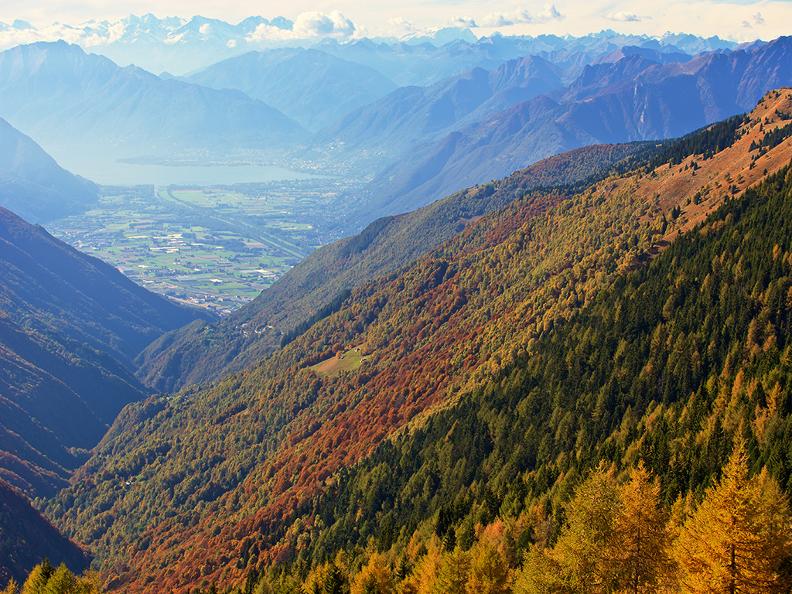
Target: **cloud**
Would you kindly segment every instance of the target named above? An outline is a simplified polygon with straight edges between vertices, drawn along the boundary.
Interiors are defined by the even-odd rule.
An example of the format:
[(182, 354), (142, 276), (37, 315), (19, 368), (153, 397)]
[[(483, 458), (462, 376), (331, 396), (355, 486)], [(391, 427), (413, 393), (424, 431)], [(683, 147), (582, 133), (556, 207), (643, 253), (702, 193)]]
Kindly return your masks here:
[(350, 37), (356, 32), (356, 26), (351, 20), (338, 11), (334, 11), (328, 14), (317, 12), (306, 12), (301, 14), (295, 19), (293, 29), (294, 33), (305, 38), (318, 37), (332, 37), (345, 38)]
[(524, 9), (511, 13), (491, 13), (484, 17), (480, 22), (480, 26), (494, 28), (505, 27), (520, 24), (530, 24), (545, 23), (551, 21), (563, 19), (564, 17), (553, 3), (549, 3), (540, 13), (532, 13), (528, 10)]
[(619, 11), (620, 12), (612, 13), (606, 17), (610, 20), (620, 22), (642, 22), (645, 18), (638, 15), (634, 13), (629, 12)]
[(760, 26), (764, 24), (765, 20), (761, 12), (757, 12), (752, 15), (750, 20), (742, 20), (742, 27), (747, 29), (751, 29), (755, 26)]
[(478, 26), (476, 20), (470, 17), (457, 17), (452, 19), (450, 23), (450, 27), (469, 28), (477, 28)]
[(354, 22), (338, 11), (327, 13), (313, 11), (302, 13), (296, 17), (290, 29), (280, 27), (269, 24), (260, 24), (246, 39), (251, 42), (301, 40), (324, 38), (349, 39), (357, 33), (358, 29)]

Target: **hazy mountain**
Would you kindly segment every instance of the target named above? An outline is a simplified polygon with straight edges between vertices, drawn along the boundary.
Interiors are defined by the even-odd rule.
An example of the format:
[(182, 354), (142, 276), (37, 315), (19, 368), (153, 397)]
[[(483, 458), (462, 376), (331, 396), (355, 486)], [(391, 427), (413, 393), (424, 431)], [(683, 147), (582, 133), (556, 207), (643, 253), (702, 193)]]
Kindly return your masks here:
[(235, 89), (275, 107), (307, 128), (315, 130), (328, 125), (354, 109), (377, 100), (395, 88), (394, 83), (372, 68), (337, 58), (319, 50), (297, 49), (278, 49), (261, 52), (251, 52), (213, 65), (187, 78), (190, 82), (218, 89)]
[(370, 199), (360, 216), (364, 221), (373, 215), (385, 215), (414, 209), (462, 187), (505, 175), (514, 170), (558, 152), (593, 143), (609, 143), (675, 137), (715, 121), (747, 110), (769, 89), (792, 84), (792, 37), (782, 37), (770, 43), (732, 52), (706, 53), (688, 61), (662, 64), (650, 61), (640, 53), (631, 53), (617, 62), (588, 65), (577, 79), (555, 98), (538, 97), (455, 131), (440, 139), (412, 148), (377, 175), (367, 192)]
[(0, 53), (0, 114), (15, 126), (24, 130), (56, 157), (76, 151), (122, 156), (164, 154), (181, 149), (203, 150), (254, 147), (263, 148), (298, 142), (303, 136), (303, 128), (278, 111), (237, 91), (219, 91), (171, 79), (162, 79), (136, 67), (121, 68), (105, 57), (86, 53), (77, 46), (59, 42), (22, 46)]
[(562, 85), (558, 70), (546, 60), (536, 57), (528, 57), (509, 61), (491, 71), (478, 68), (428, 87), (404, 87), (371, 104), (354, 111), (329, 128), (320, 133), (318, 142), (332, 143), (348, 151), (376, 151), (387, 156), (400, 153), (417, 142), (426, 140), (458, 126), (467, 119), (475, 120), (519, 102), (560, 89)]
[(63, 169), (39, 146), (31, 139), (0, 118), (0, 205), (18, 213), (23, 217), (33, 222), (41, 222), (84, 211), (97, 200), (97, 189), (93, 183), (73, 175)]
[(208, 313), (175, 304), (140, 287), (112, 267), (95, 258), (84, 255), (49, 235), (42, 227), (30, 225), (6, 209), (0, 210), (0, 347), (0, 476), (30, 495), (51, 494), (79, 464), (88, 448), (94, 447), (123, 405), (147, 396), (147, 391), (134, 377), (133, 357), (147, 344), (165, 332), (199, 318), (212, 319)]
[(0, 479), (0, 537), (0, 587), (12, 577), (19, 583), (23, 582), (29, 570), (36, 564), (46, 559), (56, 566), (63, 562), (73, 571), (78, 572), (87, 568), (90, 559), (87, 553), (61, 534), (54, 526), (32, 507), (22, 494)]
[(625, 35), (610, 30), (578, 37), (549, 35), (527, 36), (507, 36), (497, 34), (479, 39), (475, 42), (456, 40), (440, 46), (430, 43), (417, 44), (406, 42), (364, 39), (345, 43), (329, 40), (320, 41), (318, 48), (344, 59), (367, 65), (382, 73), (401, 86), (428, 86), (474, 68), (493, 69), (507, 61), (528, 56), (538, 56), (552, 63), (561, 70), (563, 80), (568, 82), (579, 74), (584, 66), (600, 60), (627, 45), (681, 57), (701, 52), (733, 49), (737, 44), (716, 37), (705, 39), (690, 35), (690, 39), (671, 36), (656, 38), (644, 35)]

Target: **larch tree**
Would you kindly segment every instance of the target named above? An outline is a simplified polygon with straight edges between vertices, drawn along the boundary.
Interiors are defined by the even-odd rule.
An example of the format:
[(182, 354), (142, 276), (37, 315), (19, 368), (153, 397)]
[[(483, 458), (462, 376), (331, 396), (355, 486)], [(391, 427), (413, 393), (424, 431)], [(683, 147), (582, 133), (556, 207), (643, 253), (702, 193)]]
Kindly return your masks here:
[(453, 551), (443, 554), (438, 570), (437, 577), (434, 588), (434, 594), (465, 594), (470, 570), (470, 563), (469, 554), (461, 549), (460, 547), (456, 547)]
[(367, 562), (356, 575), (351, 584), (350, 589), (351, 594), (392, 594), (395, 590), (395, 582), (394, 577), (387, 559), (383, 554), (374, 551), (369, 557)]
[(473, 547), (470, 552), (470, 566), (467, 584), (467, 593), (472, 594), (508, 594), (511, 590), (509, 566), (506, 560), (499, 550), (490, 542), (486, 540), (482, 540)]
[(607, 552), (607, 561), (618, 584), (619, 590), (633, 593), (656, 592), (661, 585), (668, 583), (672, 573), (671, 540), (667, 524), (667, 515), (661, 506), (659, 481), (652, 478), (642, 462), (630, 471), (630, 480), (619, 488), (619, 500), (620, 506), (615, 515), (612, 534)]
[(54, 571), (54, 569), (49, 562), (45, 560), (33, 568), (24, 583), (20, 594), (40, 594), (42, 593)]
[(674, 555), (679, 566), (680, 589), (691, 594), (709, 592), (788, 592), (792, 584), (782, 572), (785, 565), (792, 557), (792, 544), (790, 540), (790, 516), (788, 504), (776, 482), (764, 472), (753, 478), (749, 477), (748, 458), (744, 444), (740, 439), (723, 470), (721, 479), (706, 491), (705, 499), (683, 526), (674, 547)]
[(576, 490), (574, 497), (566, 507), (566, 523), (550, 556), (560, 567), (564, 581), (572, 592), (609, 592), (612, 587), (613, 579), (607, 557), (615, 519), (619, 504), (619, 492), (613, 473), (601, 466)]

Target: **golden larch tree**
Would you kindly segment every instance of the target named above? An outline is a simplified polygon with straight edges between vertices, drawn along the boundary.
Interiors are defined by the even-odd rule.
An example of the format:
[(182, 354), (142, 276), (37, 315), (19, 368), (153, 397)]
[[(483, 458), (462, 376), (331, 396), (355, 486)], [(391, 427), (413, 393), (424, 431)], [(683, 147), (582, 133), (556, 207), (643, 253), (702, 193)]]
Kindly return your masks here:
[(789, 506), (776, 482), (764, 472), (753, 478), (749, 477), (748, 458), (744, 444), (740, 439), (723, 470), (721, 479), (706, 491), (705, 499), (683, 526), (674, 547), (674, 556), (680, 568), (679, 577), (681, 590), (692, 593), (727, 592), (731, 594), (740, 592), (788, 592), (790, 588), (789, 578), (781, 573), (785, 561), (792, 557)]

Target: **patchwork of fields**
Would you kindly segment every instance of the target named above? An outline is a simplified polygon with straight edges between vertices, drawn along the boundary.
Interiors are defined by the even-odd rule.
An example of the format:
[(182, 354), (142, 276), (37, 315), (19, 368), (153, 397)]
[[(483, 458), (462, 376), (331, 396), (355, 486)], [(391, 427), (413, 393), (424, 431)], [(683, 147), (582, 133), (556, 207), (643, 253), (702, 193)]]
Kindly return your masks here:
[(329, 221), (316, 214), (328, 212), (326, 206), (346, 188), (335, 182), (322, 179), (220, 187), (105, 187), (98, 205), (87, 213), (58, 220), (46, 226), (52, 234), (79, 249), (113, 264), (135, 281), (156, 292), (224, 314), (250, 300), (318, 246), (336, 238), (327, 230)]

